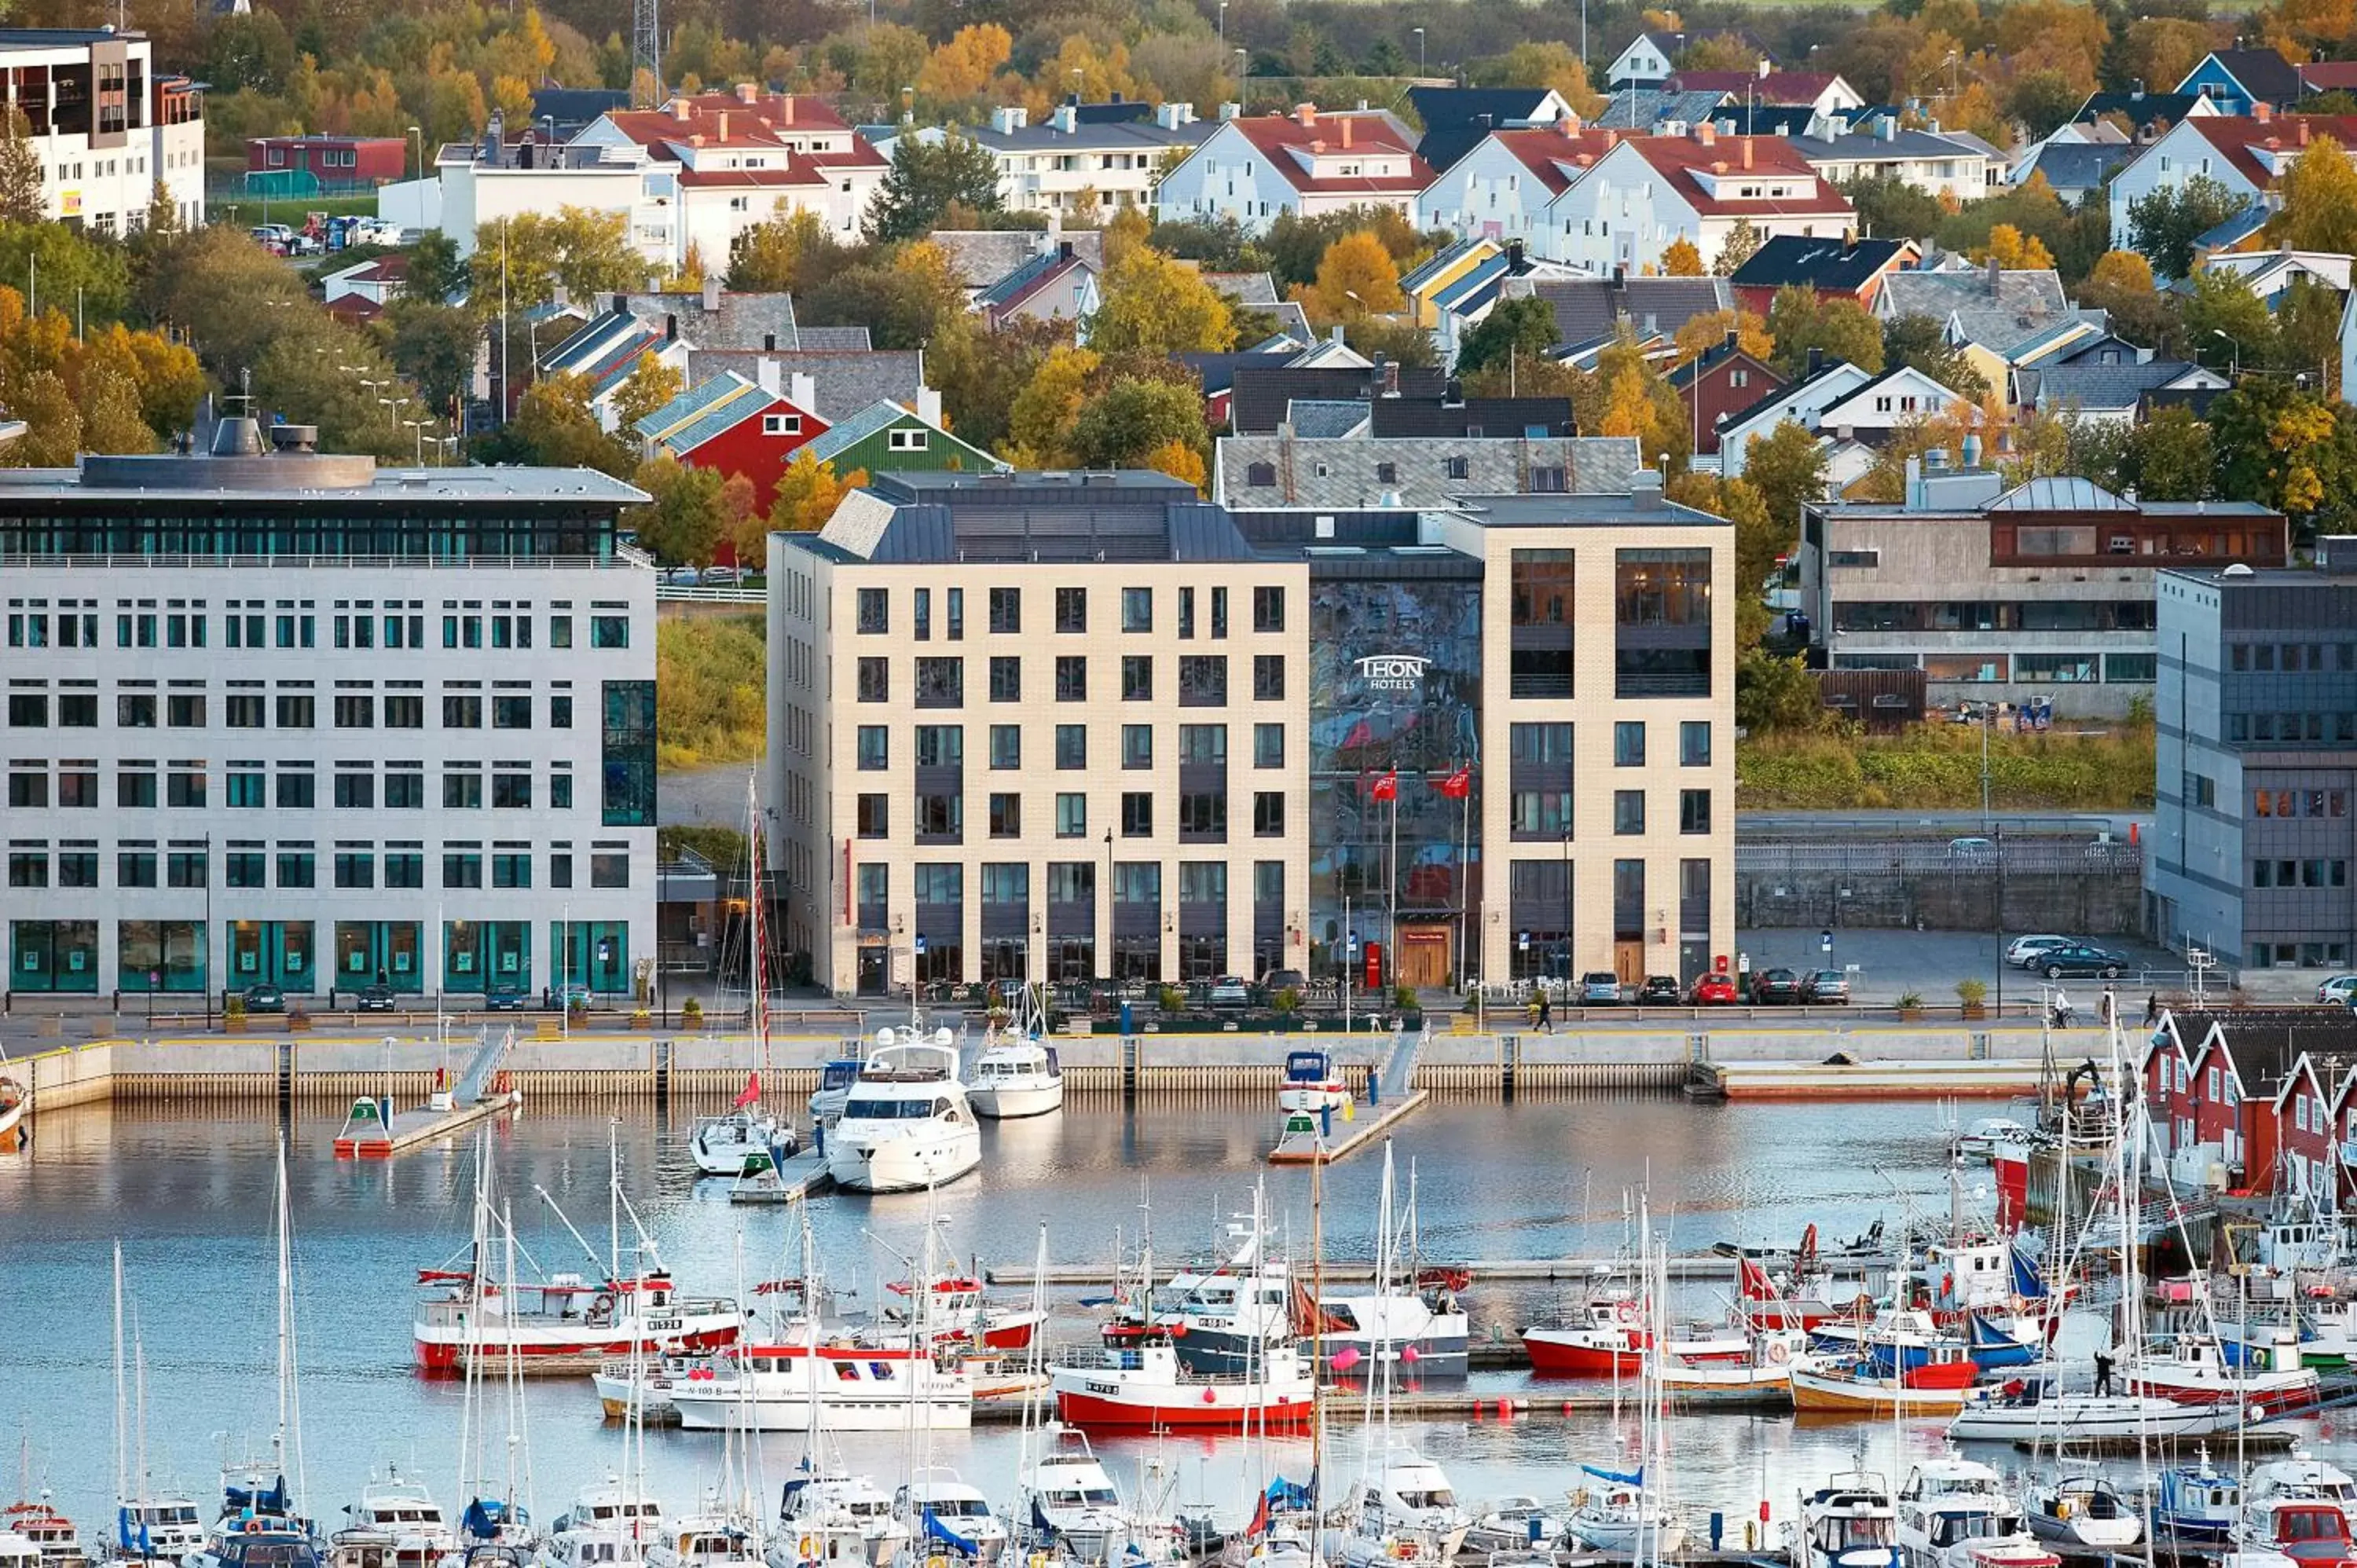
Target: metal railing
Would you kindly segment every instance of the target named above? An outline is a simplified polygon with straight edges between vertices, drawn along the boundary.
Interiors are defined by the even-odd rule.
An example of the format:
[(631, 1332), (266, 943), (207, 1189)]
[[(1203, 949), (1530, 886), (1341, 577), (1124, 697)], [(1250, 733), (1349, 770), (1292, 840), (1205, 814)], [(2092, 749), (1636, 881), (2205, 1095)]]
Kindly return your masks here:
[(657, 603), (693, 603), (757, 605), (765, 604), (768, 596), (765, 588), (688, 586), (658, 584)]
[(1940, 842), (1865, 840), (1845, 843), (1737, 842), (1737, 872), (1754, 875), (1910, 873), (1987, 876), (2019, 874), (2121, 875), (2141, 873), (2143, 846), (2116, 841), (2097, 843), (2038, 841), (2007, 841), (1960, 848)]
[(638, 570), (641, 563), (585, 555), (539, 556), (479, 556), (284, 553), (280, 554), (126, 553), (117, 554), (48, 554), (0, 553), (0, 572), (59, 567), (112, 572), (128, 568), (184, 570), (190, 566), (259, 569), (286, 568), (456, 569)]

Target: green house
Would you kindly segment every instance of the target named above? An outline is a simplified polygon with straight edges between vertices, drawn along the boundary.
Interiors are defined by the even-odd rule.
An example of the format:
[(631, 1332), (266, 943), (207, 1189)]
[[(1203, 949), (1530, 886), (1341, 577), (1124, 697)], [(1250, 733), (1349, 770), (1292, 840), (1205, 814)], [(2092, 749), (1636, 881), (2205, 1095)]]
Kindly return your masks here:
[(988, 472), (1006, 470), (1007, 465), (983, 450), (956, 437), (936, 423), (894, 401), (884, 398), (832, 426), (801, 448), (815, 460), (830, 464), (839, 478), (858, 470), (869, 473), (914, 470)]

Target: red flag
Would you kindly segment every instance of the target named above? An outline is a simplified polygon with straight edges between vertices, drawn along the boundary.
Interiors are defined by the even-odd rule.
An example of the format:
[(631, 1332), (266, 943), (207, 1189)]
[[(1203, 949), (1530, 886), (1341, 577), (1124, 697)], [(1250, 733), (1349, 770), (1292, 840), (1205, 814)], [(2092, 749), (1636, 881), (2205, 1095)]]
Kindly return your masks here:
[(749, 1073), (747, 1085), (734, 1101), (732, 1109), (742, 1110), (757, 1102), (760, 1097), (760, 1083), (757, 1071)]
[(1454, 800), (1464, 800), (1469, 797), (1472, 781), (1472, 771), (1469, 764), (1462, 764), (1437, 785), (1440, 795)]
[(1394, 768), (1374, 781), (1370, 790), (1370, 799), (1378, 801), (1396, 801), (1398, 790), (1397, 770)]

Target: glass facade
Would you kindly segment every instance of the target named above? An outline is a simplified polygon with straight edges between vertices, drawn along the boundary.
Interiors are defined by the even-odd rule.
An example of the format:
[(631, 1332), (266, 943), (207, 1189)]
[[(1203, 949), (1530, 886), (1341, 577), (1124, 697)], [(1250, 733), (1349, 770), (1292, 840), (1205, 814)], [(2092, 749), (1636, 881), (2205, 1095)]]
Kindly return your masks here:
[(200, 993), (207, 990), (206, 945), (201, 922), (124, 920), (117, 922), (118, 985), (125, 993), (162, 992)]
[[(1309, 634), (1309, 923), (1311, 972), (1330, 973), (1345, 950), (1345, 910), (1362, 941), (1383, 941), (1395, 954), (1401, 944), (1386, 916), (1395, 897), (1398, 927), (1454, 929), (1469, 900), (1480, 900), (1478, 834), (1469, 860), (1464, 829), (1480, 814), (1481, 583), (1472, 576), (1367, 577), (1355, 575), (1312, 579)], [(1440, 782), (1466, 765), (1472, 767), (1472, 796), (1461, 801), (1440, 793)], [(1374, 799), (1374, 784), (1397, 770), (1395, 849), (1394, 802)]]
[(93, 921), (35, 919), (11, 921), (11, 950), (8, 989), (13, 992), (94, 993), (98, 987), (98, 925)]
[(603, 685), (602, 823), (608, 827), (651, 827), (656, 825), (656, 693), (652, 681), (608, 681)]
[(354, 989), (380, 983), (399, 993), (421, 993), (425, 988), (422, 957), (423, 934), (418, 921), (339, 921), (335, 923), (335, 977), (329, 983), (337, 989)]

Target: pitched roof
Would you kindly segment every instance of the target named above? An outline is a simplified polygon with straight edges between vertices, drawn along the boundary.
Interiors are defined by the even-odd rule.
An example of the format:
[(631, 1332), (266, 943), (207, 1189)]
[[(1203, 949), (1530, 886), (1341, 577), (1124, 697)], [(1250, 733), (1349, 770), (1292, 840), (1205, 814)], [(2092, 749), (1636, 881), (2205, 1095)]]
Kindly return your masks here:
[(626, 138), (654, 150), (665, 143), (702, 135), (706, 145), (737, 144), (781, 145), (787, 138), (847, 131), (849, 126), (825, 99), (814, 96), (718, 91), (671, 99), (662, 109), (613, 111), (605, 116)]
[(2124, 143), (2093, 144), (2050, 140), (2037, 149), (2027, 163), (2016, 171), (2016, 180), (2026, 180), (2031, 168), (2044, 176), (2049, 185), (2058, 191), (2087, 191), (2100, 188), (2115, 170), (2133, 159), (2141, 149), (2136, 145)]
[(2357, 91), (2357, 61), (2347, 60), (2305, 62), (2295, 69), (2303, 88), (2311, 93), (2339, 91)]
[[(989, 289), (1038, 257), (1048, 244), (1048, 235), (1040, 230), (988, 230), (985, 231), (936, 231), (928, 238), (945, 253), (951, 266), (970, 289)], [(1103, 264), (1102, 231), (1074, 229), (1058, 237), (1073, 247), (1073, 253), (1101, 270)]]
[(1835, 74), (1773, 70), (1765, 75), (1738, 70), (1674, 71), (1666, 84), (1676, 91), (1726, 92), (1757, 103), (1803, 105), (1812, 104), (1840, 79)]
[(796, 332), (797, 347), (802, 350), (865, 352), (872, 348), (870, 328), (864, 325), (853, 326), (799, 326)]
[[(1286, 410), (1295, 400), (1370, 399), (1383, 391), (1382, 379), (1369, 367), (1289, 368), (1239, 365), (1232, 372), (1231, 425), (1237, 433), (1273, 432), (1285, 418)], [(1447, 379), (1437, 367), (1403, 367), (1399, 371), (1402, 397), (1437, 398)]]
[[(1853, 216), (1854, 210), (1846, 196), (1817, 176), (1815, 168), (1787, 142), (1778, 138), (1754, 136), (1719, 137), (1706, 125), (1694, 136), (1655, 136), (1630, 139), (1624, 145), (1652, 166), (1695, 212), (1705, 216)], [(1803, 192), (1791, 197), (1748, 197), (1741, 194), (1743, 177), (1772, 177), (1803, 183)], [(1709, 187), (1730, 179), (1735, 195), (1715, 195)]]
[(1877, 311), (1888, 320), (1909, 315), (1923, 315), (1943, 324), (1953, 323), (1964, 340), (2003, 353), (2079, 317), (2064, 294), (2058, 274), (2050, 269), (1998, 272), (1993, 292), (1986, 269), (1949, 272), (1897, 272), (1885, 278)]
[(688, 381), (691, 389), (728, 371), (757, 381), (760, 360), (774, 360), (780, 367), (780, 385), (790, 387), (791, 375), (803, 374), (813, 377), (814, 413), (832, 424), (887, 397), (912, 405), (922, 383), (920, 350), (877, 350), (862, 352), (802, 350), (771, 354), (737, 349), (691, 349), (686, 357)]
[(651, 324), (626, 310), (609, 309), (597, 315), (544, 355), (540, 362), (541, 373), (576, 373), (589, 376), (597, 393), (602, 395), (632, 372), (641, 353), (661, 347), (665, 339), (661, 324)]
[(1623, 317), (1641, 331), (1673, 337), (1691, 317), (1733, 307), (1733, 296), (1727, 280), (1717, 278), (1628, 277), (1618, 280), (1607, 278), (1531, 278), (1511, 281), (1503, 290), (1504, 297), (1537, 297), (1546, 302), (1554, 313), (1557, 342), (1574, 344), (1610, 338)]
[(1444, 399), (1415, 399), (1404, 397), (1373, 400), (1370, 424), (1371, 434), (1377, 439), (1402, 437), (1476, 439), (1494, 436), (1568, 435), (1575, 433), (1571, 403), (1565, 397), (1477, 397), (1452, 403)]
[(1400, 278), (1400, 285), (1404, 293), (1413, 295), (1431, 280), (1467, 258), (1485, 252), (1494, 253), (1502, 250), (1501, 243), (1483, 236), (1474, 236), (1449, 242)]
[(1200, 272), (1202, 281), (1234, 304), (1254, 309), (1271, 309), (1280, 303), (1280, 295), (1273, 274), (1263, 272)]
[(1824, 293), (1857, 294), (1879, 275), (1904, 263), (1916, 252), (1912, 241), (1780, 235), (1770, 237), (1729, 277), (1735, 288), (1774, 288), (1796, 284)]
[(628, 109), (631, 98), (628, 89), (576, 89), (544, 85), (532, 92), (531, 117), (534, 124), (553, 117), (560, 131), (586, 126), (606, 113)]
[(1230, 391), (1237, 368), (1282, 368), (1290, 360), (1297, 348), (1290, 344), (1279, 350), (1250, 349), (1232, 352), (1185, 352), (1175, 356), (1176, 361), (1195, 372), (1207, 397)]
[(2075, 405), (2083, 410), (2131, 410), (2136, 407), (2145, 392), (2161, 388), (2197, 369), (2190, 362), (2157, 360), (2147, 361), (2106, 364), (2066, 363), (2016, 371), (2017, 393), (2018, 400), (2047, 409)]
[(2074, 123), (2093, 122), (2110, 113), (2125, 115), (2138, 128), (2163, 121), (2172, 124), (2189, 117), (2201, 100), (2201, 94), (2190, 93), (2124, 91), (2099, 91), (2092, 93), (2074, 116)]
[(1484, 89), (1416, 86), (1409, 88), (1409, 101), (1425, 131), (1415, 148), (1435, 173), (1447, 169), (1472, 150), (1491, 131), (1532, 122), (1545, 105), (1551, 90), (1544, 88)]
[[(2299, 74), (2282, 54), (2272, 48), (2231, 48), (2213, 50), (2203, 63), (2213, 59), (2237, 83), (2256, 100), (2290, 102), (2301, 91)], [(2199, 63), (2186, 80), (2190, 81), (2201, 71)]]
[[(960, 130), (961, 134), (1001, 153), (1103, 154), (1156, 156), (1171, 146), (1193, 147), (1217, 129), (1217, 122), (1194, 119), (1176, 126), (1160, 125), (1152, 117), (1153, 106), (1142, 101), (1134, 103), (1079, 105), (1073, 129), (1064, 131), (1050, 121), (1002, 130), (986, 124)], [(1134, 111), (1119, 120), (1094, 116), (1086, 112), (1101, 110)]]
[(619, 305), (647, 322), (660, 326), (669, 317), (676, 319), (680, 335), (698, 349), (791, 349), (800, 346), (791, 295), (782, 292), (737, 292), (722, 290), (709, 308), (703, 292), (643, 292), (618, 295)]
[[(1297, 191), (1307, 194), (1344, 195), (1415, 195), (1432, 182), (1432, 171), (1386, 113), (1312, 111), (1307, 122), (1294, 115), (1242, 116), (1227, 124), (1269, 159), (1270, 166)], [(1319, 177), (1303, 162), (1321, 154), (1329, 156), (1345, 152), (1405, 158), (1402, 171), (1396, 174)], [(1347, 133), (1351, 139), (1346, 150), (1342, 138)]]
[(658, 442), (673, 454), (690, 452), (718, 435), (784, 401), (732, 371), (688, 389), (660, 409), (637, 421), (633, 430), (643, 439)]
[(1853, 163), (1988, 156), (1987, 145), (1975, 138), (1969, 144), (1956, 134), (1894, 126), (1887, 136), (1875, 130), (1851, 130), (1832, 137), (1811, 135), (1803, 131), (1781, 133), (1801, 156), (1811, 162), (1835, 161)]
[(1366, 399), (1295, 399), (1288, 403), (1286, 420), (1296, 436), (1304, 439), (1336, 438), (1366, 433), (1372, 402)]
[(1711, 345), (1698, 357), (1670, 370), (1665, 378), (1673, 388), (1683, 390), (1705, 374), (1731, 360), (1742, 360), (1762, 384), (1781, 388), (1785, 382), (1772, 368), (1743, 349), (1738, 344), (1723, 339)]
[(1627, 137), (1620, 130), (1581, 126), (1574, 120), (1569, 131), (1555, 127), (1494, 132), (1489, 137), (1534, 176), (1552, 196), (1562, 194), (1598, 159)]
[(1060, 277), (1075, 272), (1092, 272), (1096, 269), (1077, 255), (1060, 249), (1033, 258), (980, 293), (975, 303), (994, 309), (1009, 310)]
[[(2255, 116), (2208, 115), (2189, 117), (2183, 124), (2209, 142), (2253, 186), (2263, 190), (2271, 188), (2276, 177), (2270, 161), (2286, 154), (2295, 156), (2311, 135), (2328, 135), (2345, 147), (2357, 144), (2357, 115), (2280, 115), (2262, 120)], [(2261, 50), (2282, 64), (2281, 57)]]
[(1611, 92), (1606, 108), (1594, 123), (1600, 128), (1617, 128), (1627, 134), (1631, 131), (1650, 132), (1657, 126), (1670, 122), (1688, 125), (1709, 119), (1717, 110), (1729, 102), (1729, 95), (1722, 90), (1680, 90), (1645, 86), (1630, 86)]
[(848, 449), (887, 429), (902, 425), (920, 425), (985, 459), (992, 468), (1005, 469), (1007, 466), (922, 417), (895, 400), (884, 399), (851, 413), (804, 445), (801, 451), (809, 453), (815, 462), (831, 462)]

